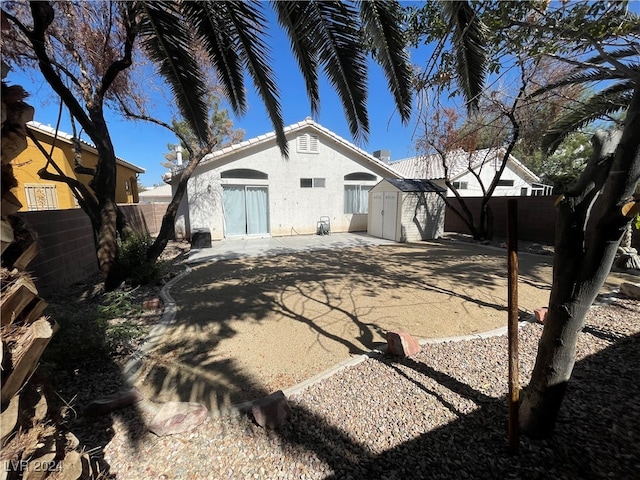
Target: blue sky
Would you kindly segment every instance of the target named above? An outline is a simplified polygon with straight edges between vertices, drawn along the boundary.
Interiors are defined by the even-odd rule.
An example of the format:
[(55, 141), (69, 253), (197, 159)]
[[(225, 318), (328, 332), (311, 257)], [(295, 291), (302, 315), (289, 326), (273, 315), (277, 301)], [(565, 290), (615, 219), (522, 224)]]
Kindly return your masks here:
[[(357, 145), (370, 153), (379, 149), (390, 149), (392, 161), (415, 155), (414, 140), (415, 118), (406, 126), (401, 124), (381, 69), (371, 61), (369, 72), (369, 99), (370, 133), (368, 141)], [(116, 115), (108, 115), (107, 119), (113, 142), (118, 156), (147, 170), (140, 176), (140, 183), (146, 187), (161, 183), (161, 175), (167, 171), (160, 165), (168, 143), (177, 143), (177, 139), (167, 130), (150, 123), (127, 121)], [(271, 24), (271, 46), (274, 70), (277, 76), (284, 122), (285, 126), (298, 122), (310, 115), (309, 104), (303, 82), (285, 36), (276, 24)], [(22, 85), (30, 94), (29, 103), (35, 107), (35, 120), (55, 126), (58, 113), (58, 101), (39, 74), (27, 75), (20, 72), (11, 72), (7, 78), (8, 83)], [(320, 124), (353, 143), (344, 115), (340, 101), (323, 77), (321, 83), (321, 107), (319, 116), (315, 118)], [(240, 118), (231, 115), (236, 127), (245, 130), (245, 140), (272, 131), (273, 128), (260, 99), (256, 94), (251, 81), (247, 80), (248, 113)], [(411, 50), (412, 63), (423, 68), (430, 54), (430, 47), (424, 46)], [(171, 112), (166, 103), (166, 96), (153, 98), (158, 108), (156, 114), (160, 119), (170, 122)], [(60, 129), (70, 133), (72, 128), (64, 115)], [(640, 1), (631, 1), (630, 10), (636, 12), (640, 11)]]
[[(147, 187), (161, 183), (161, 175), (167, 171), (161, 164), (168, 143), (177, 143), (177, 139), (167, 130), (149, 123), (128, 121), (117, 115), (108, 115), (107, 120), (117, 156), (146, 169), (146, 173), (140, 176), (140, 184)], [(356, 144), (370, 153), (379, 149), (390, 149), (393, 161), (415, 154), (412, 141), (414, 124), (402, 125), (381, 69), (372, 61), (369, 70), (369, 96), (368, 107), (370, 119), (370, 133), (368, 142)], [(272, 49), (273, 67), (277, 77), (285, 126), (298, 122), (310, 115), (309, 103), (302, 79), (285, 36), (276, 25), (271, 25), (272, 39), (269, 43)], [(30, 95), (27, 100), (35, 109), (35, 120), (52, 126), (56, 125), (58, 113), (58, 100), (38, 72), (28, 75), (18, 71), (11, 71), (6, 79), (8, 83), (22, 85)], [(353, 143), (340, 101), (326, 80), (322, 77), (320, 90), (321, 100), (320, 115), (314, 119), (320, 124)], [(245, 140), (272, 131), (273, 128), (260, 99), (256, 94), (251, 81), (247, 80), (248, 112), (239, 118), (231, 114), (235, 127), (245, 130)], [(159, 97), (155, 99), (159, 107), (157, 115), (163, 120), (170, 122), (171, 118), (170, 110), (162, 105), (165, 101)], [(412, 52), (412, 62), (422, 66), (427, 57), (426, 46)], [(68, 133), (72, 132), (65, 109), (60, 129)]]

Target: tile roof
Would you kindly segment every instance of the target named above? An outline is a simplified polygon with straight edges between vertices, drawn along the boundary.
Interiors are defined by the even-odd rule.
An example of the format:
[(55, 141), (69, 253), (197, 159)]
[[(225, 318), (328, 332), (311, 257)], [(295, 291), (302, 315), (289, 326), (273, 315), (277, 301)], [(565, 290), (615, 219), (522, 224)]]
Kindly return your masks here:
[[(311, 117), (306, 117), (303, 121), (295, 123), (284, 128), (285, 135), (302, 129), (306, 127), (310, 127), (320, 133), (332, 139), (337, 143), (362, 156), (368, 161), (386, 170), (390, 176), (401, 176), (389, 165), (331, 131), (312, 120)], [(202, 160), (200, 165), (205, 165), (232, 153), (244, 150), (250, 147), (270, 141), (276, 138), (275, 132), (270, 132), (218, 150), (206, 155)]]
[(151, 188), (145, 191), (139, 192), (139, 197), (143, 198), (146, 197), (154, 197), (163, 196), (172, 197), (172, 189), (171, 185), (166, 184), (157, 187)]
[[(56, 137), (70, 143), (73, 141), (73, 135), (67, 133), (62, 131), (58, 130), (56, 136), (56, 129), (48, 125), (46, 125), (36, 121), (29, 121), (26, 125), (30, 128), (45, 134), (51, 137)], [(144, 173), (145, 169), (129, 162), (119, 157), (116, 157), (116, 162), (133, 170), (138, 173)], [(97, 153), (96, 146), (84, 140), (80, 139), (81, 144)]]
[[(461, 149), (447, 153), (447, 164), (449, 171), (449, 178), (453, 181), (468, 171), (469, 167), (474, 170), (485, 166), (493, 168), (494, 162), (501, 162), (505, 152), (504, 147), (483, 149), (472, 152), (467, 152)], [(411, 157), (393, 162), (389, 165), (405, 178), (412, 178), (441, 179), (445, 177), (444, 167), (438, 153), (426, 156)], [(525, 176), (534, 182), (540, 182), (539, 177), (532, 172), (511, 154), (508, 160)]]

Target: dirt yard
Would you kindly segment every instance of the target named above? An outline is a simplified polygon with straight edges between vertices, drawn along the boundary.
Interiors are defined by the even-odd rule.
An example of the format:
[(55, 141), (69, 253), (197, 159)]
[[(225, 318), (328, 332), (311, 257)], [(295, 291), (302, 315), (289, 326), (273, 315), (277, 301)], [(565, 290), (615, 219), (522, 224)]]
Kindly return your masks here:
[[(403, 330), (419, 338), (438, 338), (474, 334), (505, 326), (507, 318), (507, 275), (506, 250), (461, 242), (443, 241), (388, 245), (231, 260), (198, 265), (172, 287), (170, 293), (177, 305), (177, 314), (152, 351), (138, 386), (147, 398), (162, 401), (175, 400), (201, 402), (212, 411), (295, 385), (353, 356), (365, 353), (385, 343), (385, 333), (390, 330)], [(547, 305), (552, 273), (552, 256), (519, 254), (519, 307), (522, 320), (530, 319), (533, 309)], [(612, 273), (603, 291), (610, 290), (618, 285), (624, 275)]]

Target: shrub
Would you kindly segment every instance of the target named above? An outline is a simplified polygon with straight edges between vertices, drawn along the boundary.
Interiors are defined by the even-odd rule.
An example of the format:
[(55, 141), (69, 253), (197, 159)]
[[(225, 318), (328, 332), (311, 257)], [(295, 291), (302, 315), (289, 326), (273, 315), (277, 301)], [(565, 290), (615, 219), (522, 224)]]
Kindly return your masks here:
[(147, 252), (153, 243), (153, 241), (150, 236), (146, 234), (134, 233), (125, 238), (119, 245), (118, 260), (119, 265), (125, 277), (131, 284), (135, 286), (143, 284), (154, 284), (158, 282), (164, 273), (165, 263), (161, 261), (149, 261), (147, 258)]

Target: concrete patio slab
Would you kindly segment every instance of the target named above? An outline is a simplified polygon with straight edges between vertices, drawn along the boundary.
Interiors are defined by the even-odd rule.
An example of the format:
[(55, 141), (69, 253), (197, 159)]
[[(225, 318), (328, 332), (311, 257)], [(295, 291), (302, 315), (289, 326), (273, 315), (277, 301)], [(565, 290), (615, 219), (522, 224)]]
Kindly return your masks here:
[(365, 233), (337, 233), (329, 235), (302, 235), (278, 237), (242, 237), (230, 238), (212, 242), (212, 248), (194, 249), (190, 252), (188, 263), (191, 264), (229, 259), (286, 254), (299, 252), (370, 246), (375, 245), (388, 245), (396, 243), (390, 240), (374, 237)]

